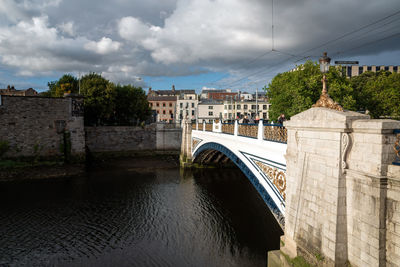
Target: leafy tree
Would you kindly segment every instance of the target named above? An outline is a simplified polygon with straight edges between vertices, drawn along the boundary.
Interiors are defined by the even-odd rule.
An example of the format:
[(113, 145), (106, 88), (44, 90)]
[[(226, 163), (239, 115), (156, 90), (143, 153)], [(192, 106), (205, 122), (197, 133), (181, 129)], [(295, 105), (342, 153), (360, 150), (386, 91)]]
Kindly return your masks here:
[(115, 104), (114, 100), (115, 94), (115, 86), (106, 79), (99, 74), (91, 73), (86, 75), (81, 78), (81, 93), (84, 97), (85, 119), (85, 124), (89, 125), (98, 124), (103, 124), (108, 122), (112, 119)]
[(64, 74), (59, 80), (55, 81), (48, 82), (49, 92), (50, 96), (55, 97), (63, 97), (64, 93), (78, 93), (79, 90), (78, 79), (70, 74)]
[[(270, 117), (273, 120), (283, 113), (288, 118), (309, 108), (319, 99), (322, 88), (322, 74), (317, 63), (307, 61), (304, 65), (300, 65), (296, 71), (282, 73), (275, 76), (269, 85), (263, 88), (271, 104)], [(332, 99), (341, 104), (345, 109), (354, 110), (356, 107), (356, 103), (353, 97), (353, 89), (348, 79), (335, 67), (331, 67), (329, 72), (326, 74), (328, 81), (328, 92)]]
[(354, 89), (354, 94), (357, 104), (357, 108), (361, 110), (368, 110), (372, 118), (387, 117), (400, 118), (400, 74), (386, 71), (379, 71), (377, 72), (365, 72), (358, 76), (352, 77), (351, 82), (352, 86)]
[(136, 122), (146, 120), (150, 113), (150, 109), (145, 92), (142, 88), (135, 87), (131, 85), (117, 85), (115, 88), (116, 92), (115, 99), (115, 109), (114, 114), (115, 118), (115, 122), (120, 125), (130, 125)]

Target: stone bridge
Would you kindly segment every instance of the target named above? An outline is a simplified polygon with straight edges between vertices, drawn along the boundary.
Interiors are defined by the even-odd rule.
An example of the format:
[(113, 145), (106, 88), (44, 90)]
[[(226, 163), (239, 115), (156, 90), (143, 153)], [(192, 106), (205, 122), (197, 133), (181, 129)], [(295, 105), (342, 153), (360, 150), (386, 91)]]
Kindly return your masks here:
[(392, 120), (374, 120), (365, 115), (349, 111), (339, 111), (321, 107), (310, 109), (294, 116), (281, 127), (280, 125), (264, 125), (261, 121), (258, 125), (225, 124), (218, 122), (211, 124), (185, 124), (182, 137), (181, 154), (181, 162), (196, 162), (200, 164), (234, 162), (253, 184), (284, 229), (281, 245), (281, 251), (290, 257), (302, 256), (313, 265), (324, 266), (400, 266), (400, 122)]

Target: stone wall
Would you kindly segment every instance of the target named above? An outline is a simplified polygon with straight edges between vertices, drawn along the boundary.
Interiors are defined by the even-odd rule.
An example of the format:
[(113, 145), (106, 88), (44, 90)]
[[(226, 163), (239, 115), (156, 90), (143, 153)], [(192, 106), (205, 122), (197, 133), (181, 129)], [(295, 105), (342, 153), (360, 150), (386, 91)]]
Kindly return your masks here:
[(9, 142), (10, 148), (5, 155), (6, 157), (35, 156), (59, 156), (63, 155), (62, 146), (64, 142), (63, 132), (65, 130), (70, 132), (71, 150), (71, 155), (84, 155), (85, 151), (85, 146), (82, 103), (83, 99), (67, 97), (65, 98), (30, 97), (14, 96), (0, 96), (0, 140)]
[(174, 150), (179, 151), (180, 147), (181, 133), (181, 128), (169, 128), (170, 124), (158, 123), (156, 124), (146, 125), (143, 129), (142, 127), (124, 126), (111, 126), (89, 127), (85, 127), (86, 137), (86, 144), (91, 152), (120, 152), (129, 151), (152, 150)]
[(393, 168), (394, 152), (393, 148), (395, 137), (392, 130), (400, 128), (400, 122), (389, 120), (371, 120), (368, 116), (348, 111), (342, 112), (321, 108), (313, 108), (292, 117), (285, 125), (288, 129), (287, 168), (287, 191), (285, 221), (285, 252), (293, 256), (300, 254), (317, 264), (319, 259), (324, 258), (324, 264), (328, 266), (344, 266), (349, 263), (353, 266), (385, 266), (385, 264), (399, 262), (400, 248), (400, 218), (396, 213), (399, 209), (400, 173), (388, 175)]

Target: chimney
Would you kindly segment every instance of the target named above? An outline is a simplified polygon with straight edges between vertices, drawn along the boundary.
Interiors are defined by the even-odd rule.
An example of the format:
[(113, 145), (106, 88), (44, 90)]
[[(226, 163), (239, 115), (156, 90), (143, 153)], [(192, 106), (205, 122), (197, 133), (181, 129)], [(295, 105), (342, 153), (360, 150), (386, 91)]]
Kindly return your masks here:
[(175, 87), (176, 86), (172, 85), (172, 92), (175, 92)]

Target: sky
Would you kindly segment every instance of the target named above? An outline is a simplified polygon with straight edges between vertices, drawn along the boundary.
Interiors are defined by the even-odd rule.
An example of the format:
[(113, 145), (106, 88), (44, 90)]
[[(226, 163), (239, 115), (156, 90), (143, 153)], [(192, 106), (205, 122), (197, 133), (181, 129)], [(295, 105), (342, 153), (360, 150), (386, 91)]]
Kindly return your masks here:
[(174, 84), (177, 89), (196, 89), (199, 93), (202, 88), (230, 88), (234, 91), (238, 90), (253, 92), (266, 86), (276, 74), (289, 70), (309, 59), (315, 61), (326, 51), (333, 60), (358, 60), (361, 65), (400, 65), (400, 0), (394, 0), (220, 0), (42, 0), (0, 0), (0, 88), (4, 88), (9, 84), (21, 89), (32, 87), (40, 91), (47, 90), (47, 82), (59, 79), (66, 72), (78, 77), (90, 72), (99, 73), (114, 83), (131, 84), (145, 88), (168, 89)]

